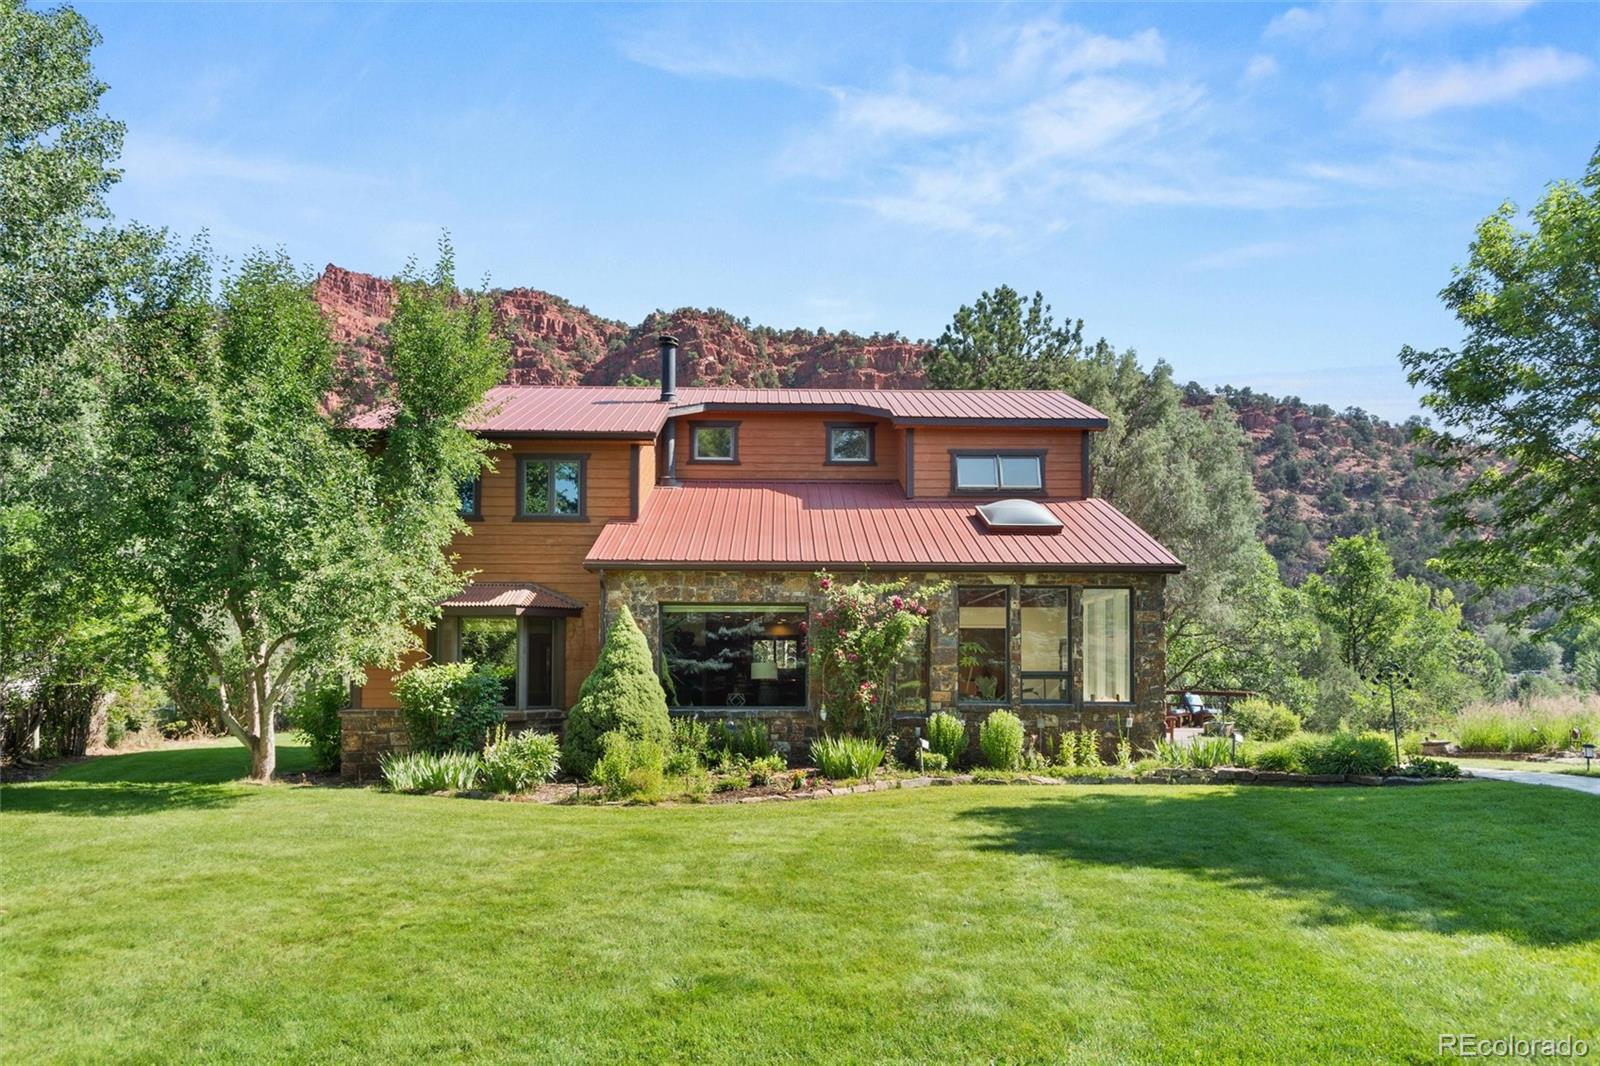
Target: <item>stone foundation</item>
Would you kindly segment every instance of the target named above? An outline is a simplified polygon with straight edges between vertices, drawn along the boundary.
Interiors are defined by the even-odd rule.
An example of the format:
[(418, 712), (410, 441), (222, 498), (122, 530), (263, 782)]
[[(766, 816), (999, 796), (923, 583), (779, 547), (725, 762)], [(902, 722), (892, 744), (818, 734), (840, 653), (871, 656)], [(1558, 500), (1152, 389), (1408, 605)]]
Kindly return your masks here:
[(340, 712), (341, 728), (341, 777), (352, 781), (374, 780), (379, 777), (379, 757), (385, 753), (409, 750), (409, 736), (400, 711), (393, 708), (347, 707)]

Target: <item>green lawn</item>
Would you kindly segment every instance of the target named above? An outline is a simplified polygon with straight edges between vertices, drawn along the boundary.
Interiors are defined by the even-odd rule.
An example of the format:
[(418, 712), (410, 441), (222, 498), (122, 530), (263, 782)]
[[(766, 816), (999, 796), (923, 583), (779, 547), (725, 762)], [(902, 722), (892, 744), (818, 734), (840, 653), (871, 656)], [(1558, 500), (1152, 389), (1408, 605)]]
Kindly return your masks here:
[[(246, 765), (242, 750), (228, 744), (96, 759), (0, 794), (5, 859), (0, 874), (0, 1062), (296, 1061), (877, 1062), (891, 1060), (1053, 1062), (1383, 1061), (1432, 1059), (1440, 1032), (1585, 1037), (1600, 1047), (1600, 910), (1592, 796), (1485, 781), (1402, 789), (967, 786), (863, 795), (808, 802), (656, 809), (566, 808), (390, 795), (368, 790), (230, 784)], [(287, 749), (285, 770), (304, 765), (304, 752)]]
[(1584, 763), (1520, 760), (1488, 758), (1453, 758), (1449, 761), (1457, 762), (1463, 769), (1484, 768), (1556, 773), (1577, 776), (1600, 777), (1600, 763), (1594, 763), (1586, 772)]

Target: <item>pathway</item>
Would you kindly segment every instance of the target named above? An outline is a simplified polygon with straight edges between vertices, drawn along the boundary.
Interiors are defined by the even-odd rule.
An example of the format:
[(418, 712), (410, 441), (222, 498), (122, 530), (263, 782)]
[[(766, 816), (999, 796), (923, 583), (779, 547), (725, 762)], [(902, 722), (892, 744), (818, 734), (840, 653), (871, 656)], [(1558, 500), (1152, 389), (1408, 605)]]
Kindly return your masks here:
[(1552, 772), (1537, 772), (1480, 768), (1463, 769), (1464, 774), (1487, 779), (1509, 781), (1526, 784), (1560, 787), (1583, 792), (1600, 797), (1600, 778), (1584, 777)]

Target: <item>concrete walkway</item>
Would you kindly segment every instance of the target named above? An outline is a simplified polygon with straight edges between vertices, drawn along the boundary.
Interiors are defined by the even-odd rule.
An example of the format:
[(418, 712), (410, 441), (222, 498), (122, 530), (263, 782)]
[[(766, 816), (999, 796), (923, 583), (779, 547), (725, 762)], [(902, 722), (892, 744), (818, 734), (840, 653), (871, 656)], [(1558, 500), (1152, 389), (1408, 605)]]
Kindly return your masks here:
[(1527, 784), (1558, 787), (1583, 792), (1600, 797), (1600, 778), (1575, 776), (1556, 772), (1540, 772), (1479, 768), (1463, 769), (1463, 773), (1467, 776)]

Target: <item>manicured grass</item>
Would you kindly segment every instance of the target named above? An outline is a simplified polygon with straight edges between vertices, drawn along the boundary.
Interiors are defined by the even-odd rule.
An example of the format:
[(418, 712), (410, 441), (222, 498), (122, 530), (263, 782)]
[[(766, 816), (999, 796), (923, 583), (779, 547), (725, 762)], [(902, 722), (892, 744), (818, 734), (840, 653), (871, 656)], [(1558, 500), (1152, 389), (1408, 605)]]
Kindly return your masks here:
[(1600, 761), (1595, 762), (1587, 772), (1583, 763), (1485, 758), (1452, 758), (1448, 761), (1456, 762), (1464, 769), (1482, 768), (1516, 770), (1535, 772), (1557, 773), (1576, 776), (1600, 777)]
[(939, 1062), (1410, 1061), (1434, 1058), (1439, 1032), (1600, 1037), (1600, 910), (1592, 832), (1600, 804), (1583, 794), (1482, 781), (1399, 789), (966, 786), (852, 796), (819, 801), (663, 809), (556, 808), (345, 790), (229, 783), (245, 766), (242, 750), (225, 745), (101, 758), (2, 793), (4, 920), (0, 928), (0, 1061), (249, 1061)]

